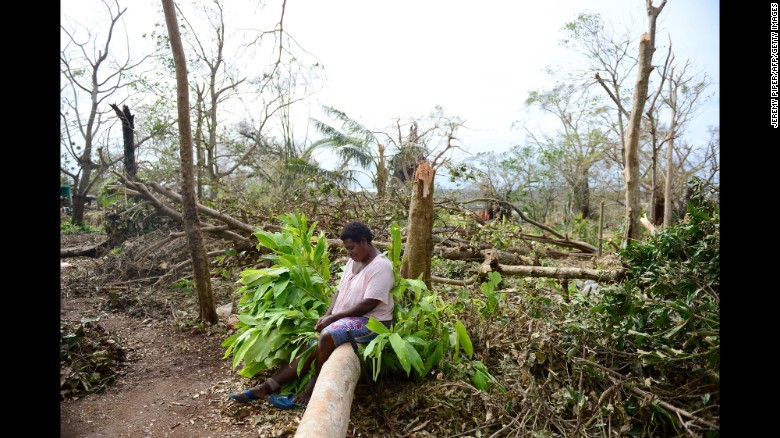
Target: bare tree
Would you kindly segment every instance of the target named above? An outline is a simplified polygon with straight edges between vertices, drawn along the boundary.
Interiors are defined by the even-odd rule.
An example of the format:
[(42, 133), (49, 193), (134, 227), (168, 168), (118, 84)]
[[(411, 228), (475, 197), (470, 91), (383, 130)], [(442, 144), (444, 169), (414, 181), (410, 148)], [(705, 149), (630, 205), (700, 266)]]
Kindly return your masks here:
[[(666, 177), (664, 195), (664, 215), (663, 222), (664, 226), (669, 226), (672, 222), (673, 191), (675, 167), (673, 156), (675, 141), (680, 135), (701, 106), (710, 97), (705, 94), (709, 84), (706, 74), (691, 74), (689, 70), (691, 66), (690, 61), (686, 61), (680, 68), (672, 67), (668, 80), (668, 94), (665, 101), (671, 112), (669, 129), (667, 133)], [(677, 179), (679, 195), (682, 195), (682, 188), (686, 180)], [(696, 167), (703, 166), (703, 162)]]
[(189, 86), (187, 76), (187, 66), (173, 0), (162, 0), (165, 17), (175, 64), (177, 89), (178, 127), (179, 125), (182, 184), (181, 194), (183, 199), (185, 232), (187, 236), (199, 301), (200, 313), (200, 318), (212, 324), (218, 321), (210, 279), (210, 269), (200, 225), (195, 197), (192, 135), (189, 110)]
[(625, 215), (626, 224), (623, 239), (624, 245), (630, 240), (639, 240), (641, 231), (640, 215), (639, 154), (639, 140), (642, 116), (648, 93), (649, 79), (652, 68), (652, 59), (655, 48), (656, 19), (666, 4), (666, 0), (663, 0), (659, 7), (654, 7), (651, 0), (646, 0), (646, 4), (649, 27), (649, 31), (642, 35), (639, 46), (639, 64), (632, 108), (628, 121), (625, 145), (625, 165), (624, 169), (626, 206)]
[(101, 109), (102, 104), (120, 91), (128, 87), (132, 70), (141, 64), (146, 58), (133, 63), (129, 56), (122, 62), (111, 57), (114, 33), (118, 22), (126, 10), (121, 8), (118, 1), (102, 0), (111, 21), (103, 42), (97, 41), (98, 35), (88, 34), (84, 41), (77, 33), (77, 28), (60, 24), (66, 44), (60, 54), (61, 72), (64, 82), (61, 94), (61, 143), (62, 151), (61, 172), (73, 182), (73, 224), (82, 225), (86, 196), (107, 169), (121, 158), (112, 159), (107, 148), (109, 140), (108, 122), (103, 118), (111, 109)]

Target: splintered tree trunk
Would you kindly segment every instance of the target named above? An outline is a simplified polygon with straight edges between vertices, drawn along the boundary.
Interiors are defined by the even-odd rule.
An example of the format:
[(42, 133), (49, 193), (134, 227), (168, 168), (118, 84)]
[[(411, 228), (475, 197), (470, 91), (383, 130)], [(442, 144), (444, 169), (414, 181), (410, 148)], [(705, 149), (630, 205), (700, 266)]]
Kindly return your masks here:
[(650, 74), (652, 70), (652, 59), (655, 46), (656, 21), (659, 14), (666, 4), (666, 0), (663, 1), (659, 7), (652, 6), (652, 0), (646, 0), (646, 4), (649, 24), (649, 32), (644, 33), (640, 39), (639, 52), (639, 66), (631, 113), (629, 117), (625, 146), (625, 164), (624, 168), (626, 209), (625, 214), (626, 226), (622, 241), (625, 246), (629, 240), (639, 240), (641, 233), (640, 215), (641, 211), (640, 203), (639, 166), (639, 141), (641, 121), (647, 99)]
[(625, 187), (626, 211), (625, 215), (626, 225), (623, 239), (624, 245), (630, 240), (639, 240), (641, 231), (640, 217), (641, 211), (640, 203), (639, 166), (639, 146), (640, 126), (644, 105), (647, 99), (649, 76), (652, 68), (651, 63), (653, 49), (650, 45), (650, 36), (645, 32), (640, 40), (639, 55), (639, 68), (632, 109), (629, 119), (627, 135), (624, 172), (625, 178)]
[(677, 107), (677, 96), (674, 78), (674, 68), (672, 68), (669, 83), (671, 118), (671, 126), (669, 132), (666, 160), (666, 166), (664, 196), (665, 196), (663, 225), (667, 227), (672, 225), (672, 187), (673, 153), (674, 141), (676, 133)]
[(122, 124), (124, 151), (124, 166), (125, 172), (128, 178), (133, 179), (137, 173), (137, 169), (135, 157), (134, 130), (134, 115), (132, 115), (128, 106), (124, 105), (121, 111), (116, 104), (110, 104), (111, 108), (113, 108)]
[(180, 148), (181, 162), (183, 210), (185, 230), (187, 237), (198, 295), (201, 319), (213, 324), (218, 321), (210, 279), (210, 271), (197, 210), (194, 187), (193, 147), (189, 110), (189, 98), (186, 61), (174, 7), (173, 0), (162, 0), (163, 7), (175, 65), (177, 84), (177, 96), (178, 124), (180, 136)]
[(404, 255), (407, 259), (400, 270), (403, 278), (418, 278), (422, 273), (422, 279), (429, 288), (431, 287), (430, 279), (431, 275), (431, 262), (433, 247), (432, 235), (434, 210), (433, 199), (435, 169), (426, 161), (422, 161), (414, 174), (414, 189), (412, 193), (409, 210), (409, 221)]

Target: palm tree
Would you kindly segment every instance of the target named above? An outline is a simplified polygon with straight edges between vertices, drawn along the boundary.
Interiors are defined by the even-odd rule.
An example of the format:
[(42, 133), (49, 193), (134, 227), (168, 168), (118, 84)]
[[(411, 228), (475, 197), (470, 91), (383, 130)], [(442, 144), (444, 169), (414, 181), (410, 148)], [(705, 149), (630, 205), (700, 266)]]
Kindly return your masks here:
[[(322, 106), (323, 112), (341, 124), (339, 128), (311, 117), (311, 120), (316, 130), (326, 137), (313, 143), (309, 149), (310, 152), (320, 147), (330, 147), (342, 161), (341, 166), (342, 170), (352, 162), (364, 169), (374, 163), (376, 174), (373, 180), (377, 190), (377, 195), (380, 199), (384, 197), (387, 177), (386, 161), (384, 151), (384, 145), (380, 143), (373, 132), (348, 116), (344, 112), (329, 106)], [(373, 145), (376, 145), (377, 155), (374, 154)]]

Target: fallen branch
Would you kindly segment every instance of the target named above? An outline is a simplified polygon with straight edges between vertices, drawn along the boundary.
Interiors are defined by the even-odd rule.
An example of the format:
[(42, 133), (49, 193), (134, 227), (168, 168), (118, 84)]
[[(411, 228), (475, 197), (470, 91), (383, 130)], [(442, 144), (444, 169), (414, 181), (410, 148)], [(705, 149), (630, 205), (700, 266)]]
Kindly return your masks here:
[[(196, 205), (198, 211), (206, 215), (222, 222), (233, 228), (241, 230), (251, 234), (257, 231), (257, 227), (252, 226), (239, 221), (232, 217), (198, 203)], [(181, 195), (154, 182), (150, 182), (149, 186), (157, 192), (179, 203), (182, 203), (182, 199)]]
[(60, 258), (77, 257), (81, 256), (95, 258), (100, 257), (105, 254), (110, 247), (111, 243), (111, 238), (96, 245), (79, 247), (69, 248), (61, 248), (60, 253)]
[[(629, 389), (634, 393), (643, 397), (649, 400), (658, 400), (659, 405), (680, 415), (687, 417), (694, 421), (707, 426), (715, 430), (719, 430), (719, 426), (715, 424), (694, 415), (682, 409), (676, 407), (660, 399), (660, 397), (647, 391), (641, 390), (634, 385)], [(580, 362), (585, 363), (605, 371), (609, 374), (608, 376), (611, 381), (616, 384), (620, 384), (626, 381), (627, 377), (615, 371), (583, 358), (575, 357), (573, 358)]]
[(466, 280), (457, 280), (440, 277), (435, 276), (431, 276), (431, 281), (434, 283), (446, 284), (460, 286), (468, 286), (475, 283), (479, 279), (478, 275), (474, 275)]
[(502, 274), (511, 276), (530, 277), (538, 277), (562, 279), (590, 279), (598, 282), (609, 283), (616, 282), (623, 278), (625, 274), (625, 270), (621, 269), (613, 270), (601, 270), (582, 268), (560, 267), (522, 266), (499, 265), (497, 270)]

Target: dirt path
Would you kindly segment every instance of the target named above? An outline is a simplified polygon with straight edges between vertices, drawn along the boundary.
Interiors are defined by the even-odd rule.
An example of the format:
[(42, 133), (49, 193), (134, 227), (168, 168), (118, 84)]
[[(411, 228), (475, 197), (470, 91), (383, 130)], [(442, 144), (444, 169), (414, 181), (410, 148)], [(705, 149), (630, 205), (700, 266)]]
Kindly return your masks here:
[[(100, 316), (99, 324), (120, 341), (127, 352), (128, 364), (114, 386), (99, 394), (92, 394), (73, 400), (66, 400), (61, 403), (61, 417), (60, 436), (65, 437), (198, 437), (279, 436), (283, 431), (272, 422), (266, 423), (267, 427), (253, 427), (251, 415), (260, 406), (240, 407), (227, 400), (227, 393), (242, 387), (245, 383), (220, 356), (224, 351), (220, 344), (224, 337), (218, 334), (209, 335), (194, 330), (177, 332), (165, 322), (138, 319), (116, 313), (98, 312), (91, 308), (88, 300), (62, 303), (62, 319), (73, 320), (85, 316)], [(272, 412), (279, 421), (297, 422), (293, 413)]]
[[(172, 315), (198, 311), (192, 297), (173, 290), (126, 287), (127, 292), (112, 297), (99, 274), (106, 269), (100, 260), (80, 258), (62, 260), (72, 266), (61, 270), (60, 321), (79, 323), (84, 318), (93, 319), (125, 353), (124, 364), (118, 370), (115, 383), (102, 392), (66, 398), (60, 402), (60, 436), (67, 438), (74, 437), (266, 437), (291, 436), (303, 411), (279, 411), (264, 403), (238, 405), (227, 397), (228, 393), (243, 389), (251, 382), (230, 368), (230, 360), (221, 359), (225, 350), (220, 344), (229, 334), (223, 322), (207, 328), (189, 326), (181, 327)], [(216, 293), (218, 304), (229, 302), (232, 296), (230, 285)], [(133, 300), (145, 295), (143, 302)]]

